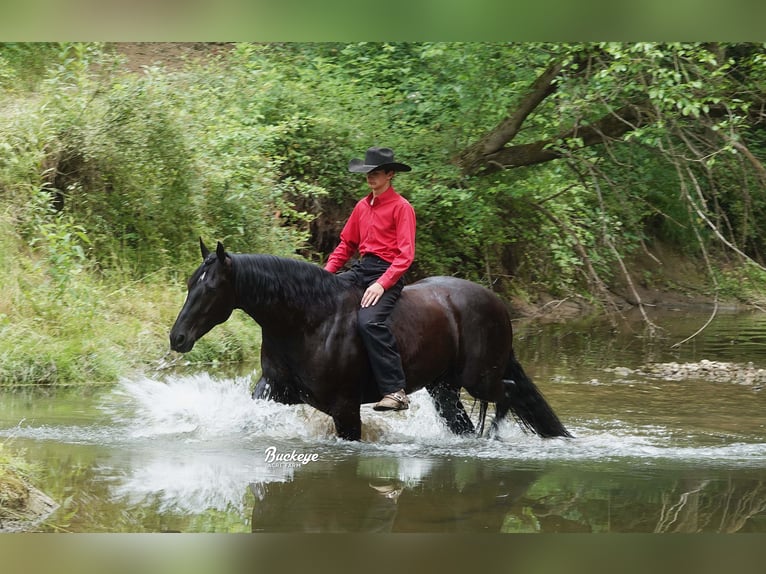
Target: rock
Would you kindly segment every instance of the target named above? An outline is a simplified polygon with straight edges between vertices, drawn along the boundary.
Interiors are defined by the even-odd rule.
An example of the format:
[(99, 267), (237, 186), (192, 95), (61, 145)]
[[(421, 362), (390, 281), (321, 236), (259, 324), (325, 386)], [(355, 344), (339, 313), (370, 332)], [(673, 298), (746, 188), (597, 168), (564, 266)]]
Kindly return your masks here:
[(58, 508), (58, 504), (41, 491), (14, 474), (6, 472), (0, 479), (0, 532), (22, 532), (32, 530)]

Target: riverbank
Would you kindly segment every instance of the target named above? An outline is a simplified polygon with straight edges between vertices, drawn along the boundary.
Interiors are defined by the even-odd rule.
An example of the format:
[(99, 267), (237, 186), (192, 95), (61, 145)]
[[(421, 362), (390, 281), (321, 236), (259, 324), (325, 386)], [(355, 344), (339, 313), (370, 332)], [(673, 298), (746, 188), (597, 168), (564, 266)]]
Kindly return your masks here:
[(60, 506), (55, 501), (38, 489), (17, 476), (9, 474), (0, 478), (0, 533), (27, 532), (32, 530), (54, 512)]
[(16, 455), (12, 454), (4, 444), (0, 443), (0, 533), (29, 531), (49, 516), (58, 508), (58, 504), (52, 499), (33, 485), (22, 469), (29, 465)]
[(714, 261), (715, 268), (711, 270), (693, 257), (685, 256), (662, 244), (656, 242), (626, 263), (630, 275), (615, 272), (615, 279), (608, 284), (604, 284), (600, 292), (593, 288), (591, 293), (571, 293), (563, 297), (554, 295), (545, 289), (522, 290), (523, 296), (509, 295), (510, 305), (514, 317), (547, 322), (559, 322), (595, 314), (609, 314), (620, 316), (647, 313), (655, 309), (674, 309), (727, 310), (766, 309), (762, 270), (752, 263), (742, 262)]

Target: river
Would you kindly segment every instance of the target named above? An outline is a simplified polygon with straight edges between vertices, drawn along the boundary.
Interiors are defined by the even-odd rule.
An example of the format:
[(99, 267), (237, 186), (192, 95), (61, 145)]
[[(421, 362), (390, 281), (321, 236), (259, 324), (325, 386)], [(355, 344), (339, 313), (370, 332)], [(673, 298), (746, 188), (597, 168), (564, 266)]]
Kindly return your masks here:
[(710, 311), (677, 309), (658, 312), (652, 318), (663, 330), (652, 337), (638, 320), (623, 321), (616, 327), (604, 319), (590, 318), (559, 324), (520, 322), (515, 326), (518, 358), (575, 438), (543, 440), (523, 432), (512, 420), (502, 424), (497, 439), (453, 436), (443, 427), (426, 392), (413, 393), (410, 411), (379, 414), (363, 406), (363, 442), (349, 443), (335, 439), (330, 419), (308, 407), (280, 405), (248, 398), (257, 372), (156, 373), (106, 386), (93, 384), (86, 389), (22, 390), (0, 393), (0, 440), (38, 466), (36, 485), (58, 502), (60, 508), (34, 529), (43, 532), (638, 532), (766, 532), (766, 370), (766, 313), (722, 311), (703, 332), (680, 347), (673, 347), (705, 324)]

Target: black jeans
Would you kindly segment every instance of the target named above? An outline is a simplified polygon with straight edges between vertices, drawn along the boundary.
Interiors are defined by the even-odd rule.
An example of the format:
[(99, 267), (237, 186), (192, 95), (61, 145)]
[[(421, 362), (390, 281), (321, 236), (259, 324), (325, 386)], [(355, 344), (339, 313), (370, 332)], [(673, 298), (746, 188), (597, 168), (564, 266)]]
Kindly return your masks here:
[[(388, 319), (400, 295), (405, 282), (401, 278), (396, 284), (387, 289), (376, 304), (365, 308), (360, 307), (358, 313), (358, 329), (368, 353), (371, 369), (382, 396), (405, 388), (405, 378), (400, 355), (397, 348), (396, 341), (388, 326)], [(379, 278), (389, 267), (389, 263), (375, 256), (368, 255), (354, 263), (350, 270), (343, 272), (339, 276), (365, 289)]]

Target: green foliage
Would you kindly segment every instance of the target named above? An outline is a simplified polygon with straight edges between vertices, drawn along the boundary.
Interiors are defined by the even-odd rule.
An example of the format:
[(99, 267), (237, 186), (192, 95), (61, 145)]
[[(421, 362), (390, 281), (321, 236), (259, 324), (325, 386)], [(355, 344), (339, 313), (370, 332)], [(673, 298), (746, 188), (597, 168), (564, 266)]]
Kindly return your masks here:
[[(252, 104), (263, 100), (264, 85), (246, 82), (252, 71), (246, 67), (197, 69), (184, 75), (150, 68), (144, 76), (116, 75), (95, 76), (89, 72), (89, 60), (70, 60), (50, 70), (35, 100), (0, 128), (0, 133), (10, 134), (0, 152), (0, 185), (12, 191), (25, 236), (34, 246), (43, 242), (34, 234), (50, 232), (40, 227), (39, 190), (47, 191), (53, 212), (62, 212), (87, 231), (90, 259), (101, 269), (124, 267), (145, 274), (176, 264), (180, 250), (187, 265), (196, 257), (196, 237), (202, 235), (224, 240), (236, 250), (256, 250), (289, 254), (303, 241), (300, 228), (284, 226), (283, 213), (298, 222), (310, 219), (308, 215), (295, 210), (279, 185), (279, 161), (269, 155), (285, 129), (260, 123), (261, 114)], [(321, 192), (301, 184), (300, 189), (305, 196)], [(111, 58), (104, 52), (101, 63), (105, 67)], [(30, 195), (35, 209), (28, 209)]]
[[(496, 198), (499, 190), (452, 186), (436, 183), (426, 187), (413, 186), (410, 192), (419, 222), (418, 231), (420, 239), (417, 258), (421, 271), (427, 274), (454, 274), (475, 280), (491, 280), (487, 275), (487, 267), (495, 250), (500, 249), (510, 241), (512, 236), (503, 213), (498, 206)], [(471, 209), (465, 209), (469, 204)]]
[[(211, 244), (220, 239), (230, 250), (322, 259), (332, 247), (354, 201), (367, 191), (363, 178), (347, 172), (347, 162), (373, 144), (390, 146), (414, 171), (396, 176), (395, 187), (414, 204), (418, 218), (417, 264), (411, 275), (453, 274), (519, 293), (545, 291), (563, 296), (592, 290), (594, 276), (609, 285), (621, 274), (621, 264), (656, 240), (690, 257), (724, 254), (720, 236), (756, 262), (766, 261), (766, 238), (759, 223), (766, 215), (763, 175), (756, 166), (766, 158), (766, 139), (752, 114), (766, 77), (763, 47), (749, 44), (647, 43), (537, 44), (539, 43), (398, 43), (238, 44), (225, 54), (194, 64), (127, 73), (108, 45), (93, 43), (1, 44), (0, 53), (0, 261), (7, 271), (0, 282), (0, 344), (14, 349), (0, 360), (0, 379), (14, 384), (112, 378), (128, 364), (144, 365), (165, 352), (167, 331), (182, 300), (184, 277), (199, 263), (198, 235)], [(456, 156), (516, 110), (541, 72), (555, 62), (562, 66), (551, 93), (526, 117), (513, 145), (546, 141), (564, 157), (548, 163), (469, 178), (456, 165)], [(258, 332), (250, 320), (235, 320), (205, 338), (189, 359), (196, 362), (250, 359), (257, 353)], [(629, 104), (651, 119), (606, 145), (588, 146), (574, 127), (588, 125)], [(716, 278), (721, 292), (753, 299), (762, 278), (748, 270), (745, 283), (739, 256), (727, 259), (727, 273)]]
[(71, 51), (79, 51), (81, 56), (87, 56), (86, 52), (91, 49), (94, 45), (65, 43), (39, 43), (0, 43), (0, 89), (9, 90), (29, 90), (34, 88), (52, 66), (65, 65)]

